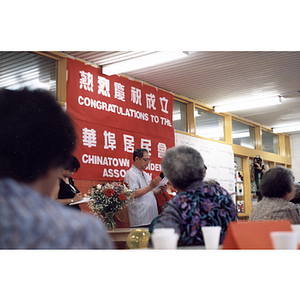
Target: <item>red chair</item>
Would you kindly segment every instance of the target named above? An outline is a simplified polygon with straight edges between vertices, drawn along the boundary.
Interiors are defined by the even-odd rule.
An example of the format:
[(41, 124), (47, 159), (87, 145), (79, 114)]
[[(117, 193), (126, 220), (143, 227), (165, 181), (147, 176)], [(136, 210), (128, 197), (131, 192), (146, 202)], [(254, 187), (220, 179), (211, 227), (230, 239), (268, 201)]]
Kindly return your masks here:
[(270, 220), (266, 221), (258, 221), (236, 222), (230, 222), (227, 231), (223, 244), (221, 249), (245, 249), (243, 250), (250, 249), (274, 249), (272, 241), (270, 236), (270, 232), (275, 231), (292, 231), (291, 222), (288, 220)]

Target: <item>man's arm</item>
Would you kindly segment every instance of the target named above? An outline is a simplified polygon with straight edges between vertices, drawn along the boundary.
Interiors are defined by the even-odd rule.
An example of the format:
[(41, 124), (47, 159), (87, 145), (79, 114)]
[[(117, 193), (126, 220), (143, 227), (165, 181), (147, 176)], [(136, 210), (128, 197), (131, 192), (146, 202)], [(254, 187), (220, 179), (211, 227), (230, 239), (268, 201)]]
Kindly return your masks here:
[(135, 191), (133, 195), (134, 198), (137, 198), (142, 196), (149, 192), (158, 185), (161, 180), (162, 179), (158, 176), (159, 177), (154, 178), (150, 183), (149, 185), (143, 188), (137, 189)]

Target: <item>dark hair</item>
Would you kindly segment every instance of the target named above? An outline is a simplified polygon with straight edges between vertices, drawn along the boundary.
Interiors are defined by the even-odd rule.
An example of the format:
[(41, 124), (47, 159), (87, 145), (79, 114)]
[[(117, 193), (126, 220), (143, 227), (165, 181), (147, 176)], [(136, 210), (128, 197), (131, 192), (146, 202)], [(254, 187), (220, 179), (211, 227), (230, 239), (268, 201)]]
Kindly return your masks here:
[(300, 203), (300, 185), (299, 183), (295, 183), (295, 195), (293, 199), (289, 201), (295, 203)]
[(63, 110), (54, 97), (48, 91), (37, 90), (31, 91), (27, 89), (13, 91), (5, 89), (0, 89), (0, 177), (9, 177), (22, 182), (32, 182), (44, 175), (50, 168), (54, 168), (62, 166), (74, 149), (76, 141), (76, 134), (70, 117)]
[(137, 148), (139, 149), (135, 149), (133, 153), (133, 160), (134, 162), (136, 157), (141, 158), (142, 158), (145, 152), (149, 153), (147, 152), (149, 151), (145, 148)]
[(202, 180), (204, 173), (204, 164), (203, 159), (200, 153), (195, 149), (189, 146), (181, 145), (182, 146), (177, 146), (167, 150), (165, 154), (162, 159), (161, 163), (163, 172), (166, 177), (172, 184), (176, 188), (183, 190), (187, 188), (191, 184), (196, 181)]
[(80, 163), (78, 159), (74, 155), (70, 155), (65, 165), (64, 164), (64, 168), (65, 170), (74, 171), (74, 173), (76, 173), (80, 167)]
[(260, 184), (260, 191), (262, 195), (271, 198), (277, 198), (275, 197), (282, 198), (286, 193), (290, 193), (293, 189), (294, 185), (294, 177), (291, 170), (281, 166), (276, 166), (271, 168), (266, 172), (264, 174)]

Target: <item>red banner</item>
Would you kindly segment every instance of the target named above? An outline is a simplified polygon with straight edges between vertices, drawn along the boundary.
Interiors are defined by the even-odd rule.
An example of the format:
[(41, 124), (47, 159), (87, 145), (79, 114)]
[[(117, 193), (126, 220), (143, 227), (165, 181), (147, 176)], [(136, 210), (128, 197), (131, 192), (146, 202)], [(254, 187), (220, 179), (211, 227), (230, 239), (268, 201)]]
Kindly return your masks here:
[(161, 171), (160, 163), (165, 151), (175, 145), (174, 131), (172, 118), (173, 108), (173, 94), (158, 89), (117, 75), (109, 76), (103, 75), (100, 69), (82, 62), (68, 58), (67, 63), (68, 74), (67, 89), (67, 111), (73, 118), (78, 136), (78, 141), (75, 155), (82, 165), (78, 172), (74, 174), (74, 178), (85, 180), (104, 180), (109, 181), (122, 180), (133, 162), (133, 151), (137, 148), (147, 148), (152, 160), (146, 171), (153, 177), (158, 176)]

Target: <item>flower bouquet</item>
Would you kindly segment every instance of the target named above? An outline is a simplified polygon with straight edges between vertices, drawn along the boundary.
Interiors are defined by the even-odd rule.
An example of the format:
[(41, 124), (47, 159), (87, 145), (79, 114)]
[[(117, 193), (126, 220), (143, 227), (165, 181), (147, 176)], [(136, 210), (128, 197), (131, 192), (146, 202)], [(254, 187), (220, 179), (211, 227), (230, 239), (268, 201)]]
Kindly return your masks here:
[(99, 184), (91, 189), (90, 188), (87, 197), (91, 199), (88, 203), (88, 207), (91, 209), (94, 214), (102, 219), (105, 224), (106, 228), (110, 230), (115, 228), (116, 224), (114, 220), (114, 215), (124, 208), (125, 206), (133, 201), (133, 193), (126, 185), (119, 182), (111, 182), (107, 183)]

